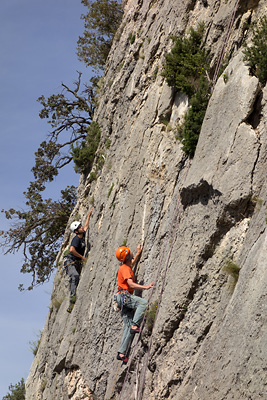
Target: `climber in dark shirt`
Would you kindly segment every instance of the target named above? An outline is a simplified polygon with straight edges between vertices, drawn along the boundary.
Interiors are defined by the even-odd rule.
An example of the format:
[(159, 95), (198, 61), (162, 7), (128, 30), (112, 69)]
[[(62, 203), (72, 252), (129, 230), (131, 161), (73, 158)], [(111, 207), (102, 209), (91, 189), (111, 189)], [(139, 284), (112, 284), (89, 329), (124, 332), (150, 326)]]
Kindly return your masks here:
[(77, 235), (72, 239), (70, 249), (71, 258), (75, 261), (81, 262), (79, 261), (84, 261), (85, 259), (84, 255), (85, 249), (85, 230), (82, 226), (81, 224), (80, 224), (77, 229), (77, 230), (73, 232)]
[(72, 222), (70, 227), (71, 231), (77, 235), (71, 241), (70, 249), (70, 253), (66, 259), (65, 264), (66, 262), (66, 271), (69, 277), (70, 287), (70, 303), (67, 311), (70, 312), (72, 311), (72, 307), (75, 302), (76, 291), (79, 281), (81, 270), (81, 261), (85, 261), (87, 259), (84, 257), (85, 249), (85, 235), (87, 230), (89, 226), (89, 222), (93, 209), (91, 209), (87, 217), (84, 227), (82, 226), (81, 222), (77, 221)]

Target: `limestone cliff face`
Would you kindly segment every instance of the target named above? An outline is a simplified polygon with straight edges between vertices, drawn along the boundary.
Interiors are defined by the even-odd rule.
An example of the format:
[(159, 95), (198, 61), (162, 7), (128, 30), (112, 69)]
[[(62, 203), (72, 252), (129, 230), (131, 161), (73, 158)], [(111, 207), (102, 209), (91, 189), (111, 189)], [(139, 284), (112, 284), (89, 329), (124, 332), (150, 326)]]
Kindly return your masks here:
[[(135, 399), (218, 400), (263, 399), (267, 397), (266, 376), (267, 352), (267, 279), (266, 256), (267, 251), (266, 210), (267, 133), (265, 124), (267, 113), (267, 88), (261, 88), (257, 79), (251, 76), (243, 60), (241, 44), (246, 34), (246, 23), (256, 20), (267, 13), (265, 0), (240, 0), (235, 16), (235, 20), (227, 42), (226, 37), (236, 1), (172, 0), (128, 0), (125, 4), (125, 14), (108, 61), (106, 73), (102, 85), (96, 117), (102, 132), (101, 153), (105, 161), (98, 179), (91, 183), (88, 177), (81, 177), (78, 203), (69, 222), (80, 216), (83, 221), (93, 202), (94, 212), (90, 222), (89, 237), (90, 250), (87, 264), (83, 269), (77, 293), (77, 301), (71, 315), (66, 312), (68, 301), (68, 279), (58, 271), (55, 280), (50, 309), (39, 348), (26, 385), (26, 400), (49, 399)], [(208, 28), (206, 41), (213, 57), (214, 70), (225, 42), (230, 61), (227, 67), (228, 80), (218, 79), (208, 106), (195, 156), (191, 161), (186, 158), (174, 136), (174, 127), (186, 110), (188, 100), (180, 94), (175, 96), (161, 75), (164, 55), (171, 47), (170, 34), (182, 34), (202, 20)], [(144, 242), (144, 250), (137, 269), (137, 280), (147, 282), (158, 279), (151, 301), (161, 300), (152, 336), (147, 326), (135, 350), (131, 368), (121, 367), (115, 359), (122, 332), (122, 320), (112, 307), (118, 264), (113, 253), (124, 240), (134, 251), (139, 242)], [(228, 259), (241, 267), (237, 283), (223, 271)], [(71, 239), (67, 230), (59, 260)], [(171, 119), (167, 128), (161, 121), (167, 116)], [(144, 291), (143, 296), (148, 299), (149, 292)], [(129, 41), (130, 33), (135, 40)]]

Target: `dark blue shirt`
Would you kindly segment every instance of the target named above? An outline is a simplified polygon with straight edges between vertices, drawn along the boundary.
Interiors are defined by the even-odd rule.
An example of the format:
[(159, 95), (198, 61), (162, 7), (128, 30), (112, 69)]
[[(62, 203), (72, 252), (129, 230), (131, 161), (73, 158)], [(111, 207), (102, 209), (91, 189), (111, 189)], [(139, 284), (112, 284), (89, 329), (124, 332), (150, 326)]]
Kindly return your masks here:
[[(71, 242), (71, 246), (73, 246), (79, 254), (83, 256), (85, 251), (85, 231), (83, 234), (83, 237), (81, 238), (77, 235), (73, 238)], [(73, 259), (81, 261), (81, 258), (77, 257), (72, 254), (71, 255)]]

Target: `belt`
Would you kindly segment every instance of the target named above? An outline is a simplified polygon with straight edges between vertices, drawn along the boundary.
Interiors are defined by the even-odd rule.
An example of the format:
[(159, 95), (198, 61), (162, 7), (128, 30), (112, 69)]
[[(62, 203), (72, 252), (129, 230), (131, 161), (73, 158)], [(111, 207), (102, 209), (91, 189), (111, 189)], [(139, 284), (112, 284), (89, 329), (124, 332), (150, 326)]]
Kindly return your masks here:
[(117, 293), (118, 294), (122, 293), (126, 293), (131, 294), (127, 289), (124, 289), (120, 288)]

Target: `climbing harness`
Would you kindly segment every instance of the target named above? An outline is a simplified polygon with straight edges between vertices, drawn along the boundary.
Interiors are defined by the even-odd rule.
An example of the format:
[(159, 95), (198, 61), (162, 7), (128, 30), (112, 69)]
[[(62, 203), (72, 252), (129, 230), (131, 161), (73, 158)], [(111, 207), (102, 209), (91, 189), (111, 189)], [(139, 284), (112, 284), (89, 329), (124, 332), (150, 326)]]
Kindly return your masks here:
[(67, 262), (71, 259), (67, 257), (66, 256), (63, 260), (63, 265), (61, 269), (61, 271), (67, 273), (67, 267), (70, 265), (75, 263), (75, 261)]
[[(120, 289), (117, 291), (118, 292), (114, 294), (113, 299), (114, 304), (113, 307), (115, 311), (120, 311), (122, 312), (124, 304), (126, 303), (126, 299), (127, 295), (131, 295), (130, 294), (126, 289)], [(120, 304), (121, 302), (120, 307), (117, 301), (117, 296), (118, 294), (122, 294), (122, 295), (121, 299)]]

